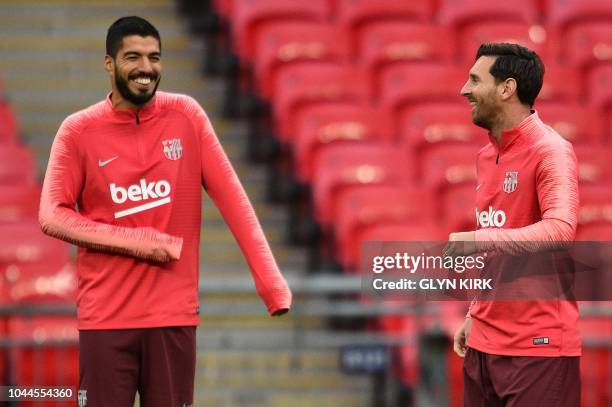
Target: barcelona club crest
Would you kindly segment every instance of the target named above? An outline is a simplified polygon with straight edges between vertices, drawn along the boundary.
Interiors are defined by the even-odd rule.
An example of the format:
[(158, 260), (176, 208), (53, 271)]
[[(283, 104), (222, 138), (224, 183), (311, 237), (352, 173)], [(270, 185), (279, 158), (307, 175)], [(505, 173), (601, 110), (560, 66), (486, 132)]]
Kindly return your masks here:
[(162, 141), (163, 147), (163, 151), (166, 157), (170, 160), (179, 160), (182, 156), (182, 151), (183, 151), (180, 139), (176, 138), (177, 139), (166, 140)]
[(509, 194), (515, 191), (517, 187), (518, 183), (518, 172), (516, 171), (509, 171), (511, 172), (506, 172), (506, 173), (503, 185), (503, 191)]

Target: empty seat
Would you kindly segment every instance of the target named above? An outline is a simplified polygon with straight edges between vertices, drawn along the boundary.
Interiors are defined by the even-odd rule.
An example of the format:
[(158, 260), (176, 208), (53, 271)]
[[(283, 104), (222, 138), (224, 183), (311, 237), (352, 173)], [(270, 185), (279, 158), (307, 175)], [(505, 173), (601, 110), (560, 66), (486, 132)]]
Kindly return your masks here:
[(439, 218), (442, 220), (442, 226), (447, 233), (475, 230), (476, 228), (475, 212), (476, 204), (476, 194), (475, 185), (469, 183), (447, 186), (445, 193), (441, 197), (441, 205)]
[(31, 184), (35, 183), (35, 165), (33, 153), (29, 149), (16, 145), (0, 145), (0, 185)]
[(76, 298), (76, 272), (74, 266), (70, 263), (68, 244), (43, 234), (37, 221), (13, 223), (0, 223), (0, 270), (6, 283), (7, 300), (16, 303), (74, 302)]
[(482, 145), (443, 145), (438, 145), (432, 146), (423, 151), (420, 158), (420, 170), (417, 174), (418, 179), (422, 181), (424, 185), (437, 191), (444, 191), (447, 187), (466, 183), (475, 186), (476, 176), (476, 163), (478, 151), (482, 148)]
[(19, 139), (19, 131), (18, 124), (15, 113), (10, 105), (0, 100), (0, 145), (5, 144), (16, 144)]
[(304, 181), (311, 180), (313, 169), (313, 164), (319, 151), (327, 146), (343, 143), (391, 142), (395, 135), (393, 126), (386, 112), (361, 104), (345, 104), (328, 104), (304, 108), (296, 121), (296, 127), (295, 138), (292, 142), (294, 146), (294, 153), (298, 178)]
[(612, 16), (608, 22), (593, 22), (575, 25), (566, 31), (564, 38), (565, 45), (562, 49), (566, 62), (580, 69), (587, 69), (600, 63), (609, 63), (612, 59)]
[(493, 42), (498, 42), (517, 43), (535, 51), (545, 62), (548, 58), (547, 32), (543, 26), (521, 22), (508, 22), (500, 21), (490, 22), (486, 21), (469, 25), (462, 31), (458, 48), (460, 55), (462, 61), (473, 61), (477, 51), (482, 43)]
[(553, 62), (545, 61), (545, 72), (543, 85), (536, 101), (536, 109), (538, 106), (539, 102), (576, 102), (580, 100), (585, 90), (581, 85), (583, 82), (583, 77), (580, 70), (566, 65), (561, 65)]
[(547, 15), (547, 21), (550, 26), (554, 27), (558, 30), (563, 30), (573, 24), (592, 21), (608, 21), (612, 20), (612, 3), (608, 0), (548, 0)]
[(468, 76), (468, 71), (453, 65), (441, 64), (424, 64), (397, 64), (384, 68), (381, 73), (381, 88), (378, 96), (381, 106), (396, 114), (401, 108), (413, 107), (426, 102), (448, 102), (465, 104), (465, 100), (460, 95), (460, 91)]
[(348, 46), (343, 32), (331, 25), (314, 22), (274, 22), (267, 24), (263, 24), (257, 34), (255, 43), (254, 68), (256, 86), (262, 96), (269, 97), (272, 91), (274, 71), (278, 66), (306, 60), (328, 60), (341, 62), (348, 59)]
[(612, 105), (612, 64), (610, 65), (604, 65), (595, 67), (588, 76), (588, 92), (591, 105), (601, 113), (608, 111)]
[(574, 148), (578, 161), (579, 167), (579, 178), (581, 183), (599, 183), (597, 184), (610, 183), (612, 180), (612, 162), (610, 158), (612, 155), (612, 149), (609, 147), (582, 145), (576, 145)]
[[(12, 382), (25, 386), (71, 386), (74, 390), (78, 384), (78, 334), (76, 318), (71, 316), (38, 316), (26, 318), (17, 317), (9, 319), (9, 339), (21, 344), (11, 349), (10, 354), (12, 369)], [(58, 405), (53, 401), (39, 403), (21, 403), (25, 406)]]
[(273, 109), (276, 133), (283, 142), (292, 138), (295, 133), (295, 124), (297, 119), (294, 115), (299, 108), (318, 103), (341, 102), (367, 103), (371, 98), (368, 82), (364, 72), (353, 68), (349, 65), (335, 63), (313, 62), (306, 62), (299, 64), (279, 68), (275, 81), (273, 97)]
[(352, 263), (358, 256), (360, 242), (355, 237), (360, 235), (363, 229), (376, 225), (411, 221), (419, 223), (424, 221), (434, 223), (436, 222), (437, 208), (437, 198), (429, 191), (409, 186), (380, 185), (349, 187), (343, 192), (338, 194), (337, 203), (337, 217), (334, 223), (334, 229), (340, 262), (346, 269), (357, 269), (357, 264)]
[(362, 30), (369, 24), (383, 21), (385, 22), (400, 21), (404, 23), (414, 21), (426, 22), (430, 19), (433, 9), (433, 2), (429, 0), (414, 1), (394, 0), (378, 0), (374, 1), (366, 0), (336, 0), (336, 17), (339, 24), (351, 34), (353, 39), (353, 46), (355, 46)]
[(583, 184), (580, 188), (580, 205), (578, 217), (579, 226), (599, 223), (610, 223), (612, 226), (612, 181), (600, 184)]
[(485, 145), (489, 139), (485, 130), (473, 124), (471, 117), (471, 109), (466, 100), (463, 105), (458, 104), (438, 103), (426, 104), (409, 109), (406, 113), (400, 112), (400, 127), (399, 131), (401, 142), (416, 156), (429, 147), (441, 144), (454, 145), (468, 144), (472, 145), (477, 144)]
[(329, 13), (329, 4), (328, 0), (312, 0), (300, 2), (289, 2), (285, 0), (233, 0), (231, 23), (234, 49), (242, 60), (252, 60), (255, 35), (259, 25), (264, 22), (274, 20), (283, 21), (325, 21)]
[(373, 78), (374, 89), (378, 89), (378, 79), (381, 67), (398, 62), (449, 62), (454, 54), (454, 49), (449, 31), (445, 27), (431, 24), (417, 23), (379, 22), (371, 24), (364, 28), (358, 40), (358, 64), (363, 65)]
[(346, 187), (359, 185), (406, 184), (411, 183), (413, 179), (405, 155), (398, 149), (391, 146), (372, 144), (366, 145), (350, 145), (330, 146), (321, 151), (314, 165), (313, 192), (313, 202), (315, 217), (325, 228), (337, 217), (336, 207), (338, 194)]
[(29, 219), (36, 219), (38, 212), (41, 191), (39, 186), (33, 184), (27, 185), (12, 184), (8, 185), (0, 185), (0, 223), (11, 222), (17, 222)]
[(511, 2), (493, 2), (486, 0), (442, 0), (440, 6), (438, 17), (438, 21), (442, 24), (451, 26), (460, 31), (465, 26), (474, 22), (479, 23), (487, 20), (492, 21), (496, 20), (502, 22), (506, 22), (510, 21), (514, 22), (531, 23), (537, 20), (537, 10), (532, 0), (518, 0)]
[(537, 106), (538, 113), (543, 122), (553, 128), (562, 136), (573, 143), (584, 144), (598, 144), (602, 142), (603, 128), (602, 120), (596, 112), (582, 105), (575, 103), (559, 103), (549, 102), (547, 103), (539, 103)]

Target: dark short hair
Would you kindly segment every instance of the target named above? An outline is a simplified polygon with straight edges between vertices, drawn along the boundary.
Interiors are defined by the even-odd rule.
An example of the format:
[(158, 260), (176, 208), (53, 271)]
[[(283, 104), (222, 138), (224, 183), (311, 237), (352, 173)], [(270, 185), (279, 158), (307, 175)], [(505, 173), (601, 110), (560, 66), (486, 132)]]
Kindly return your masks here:
[(156, 38), (159, 44), (161, 52), (161, 41), (159, 33), (153, 25), (143, 18), (136, 16), (127, 16), (117, 20), (108, 28), (106, 39), (106, 54), (114, 58), (121, 47), (123, 38), (127, 36), (134, 35), (145, 37), (150, 36)]
[(497, 58), (490, 69), (490, 73), (498, 83), (509, 78), (515, 79), (517, 83), (517, 94), (521, 103), (532, 107), (542, 87), (545, 69), (541, 59), (534, 51), (520, 45), (511, 43), (484, 43), (479, 48), (477, 52), (476, 61), (482, 56), (492, 56)]

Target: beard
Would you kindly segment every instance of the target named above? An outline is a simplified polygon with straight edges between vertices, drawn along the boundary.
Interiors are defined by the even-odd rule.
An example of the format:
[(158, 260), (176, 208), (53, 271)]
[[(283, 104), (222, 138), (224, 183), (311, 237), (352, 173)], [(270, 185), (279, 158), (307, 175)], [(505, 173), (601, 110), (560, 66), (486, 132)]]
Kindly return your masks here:
[[(160, 82), (159, 76), (153, 73), (149, 74), (136, 73), (129, 75), (126, 81), (119, 73), (115, 66), (115, 82), (118, 92), (126, 100), (136, 106), (141, 106), (146, 104), (153, 98)], [(145, 90), (135, 93), (130, 90), (128, 82), (132, 79), (145, 76), (151, 79), (151, 81), (155, 82), (155, 85), (151, 91)]]
[(489, 102), (481, 100), (476, 102), (478, 103), (474, 107), (472, 113), (472, 122), (476, 125), (487, 130), (491, 131), (493, 127), (499, 120), (501, 113), (500, 109), (495, 107), (491, 101), (489, 98)]

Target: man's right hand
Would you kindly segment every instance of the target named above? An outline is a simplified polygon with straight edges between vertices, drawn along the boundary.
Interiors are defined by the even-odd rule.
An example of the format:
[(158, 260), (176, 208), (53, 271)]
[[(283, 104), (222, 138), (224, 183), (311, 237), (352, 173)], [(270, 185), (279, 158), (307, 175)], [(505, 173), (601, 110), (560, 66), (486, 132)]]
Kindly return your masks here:
[(466, 317), (462, 325), (456, 332), (454, 336), (454, 350), (457, 355), (464, 358), (467, 350), (467, 341), (469, 337), (471, 331), (472, 323), (472, 317)]

